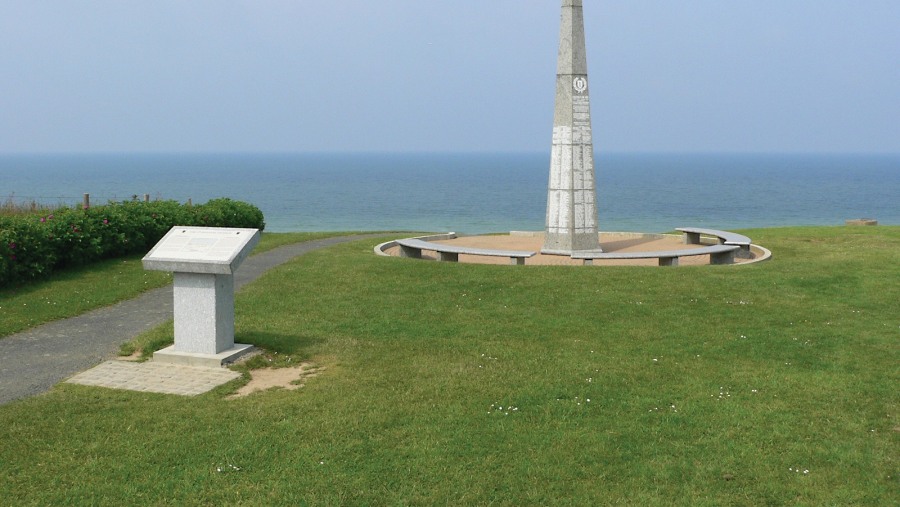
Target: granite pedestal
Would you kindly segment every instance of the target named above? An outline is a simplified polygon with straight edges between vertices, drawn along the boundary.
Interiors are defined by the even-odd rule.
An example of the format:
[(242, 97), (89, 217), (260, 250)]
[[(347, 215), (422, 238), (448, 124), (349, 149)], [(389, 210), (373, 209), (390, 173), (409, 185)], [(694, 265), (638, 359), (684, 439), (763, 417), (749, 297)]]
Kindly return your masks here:
[(252, 350), (252, 345), (234, 343), (234, 272), (258, 242), (260, 234), (258, 229), (247, 229), (175, 226), (143, 259), (144, 269), (174, 271), (174, 345), (156, 352), (153, 360), (195, 366), (219, 366), (232, 361)]

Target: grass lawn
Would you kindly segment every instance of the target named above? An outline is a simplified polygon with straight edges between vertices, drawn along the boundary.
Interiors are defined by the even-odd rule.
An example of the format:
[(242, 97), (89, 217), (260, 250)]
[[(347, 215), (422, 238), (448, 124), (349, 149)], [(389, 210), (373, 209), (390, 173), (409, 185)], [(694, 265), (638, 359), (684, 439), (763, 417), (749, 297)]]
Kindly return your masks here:
[[(18, 287), (0, 288), (0, 338), (51, 321), (69, 317), (135, 297), (142, 292), (169, 284), (172, 280), (171, 273), (144, 270), (141, 263), (142, 254), (123, 258), (106, 260), (86, 266), (57, 272), (47, 279), (31, 283)], [(259, 245), (253, 249), (253, 255), (287, 244), (339, 235), (336, 233), (263, 233)]]
[(660, 267), (569, 267), (465, 265), (373, 256), (374, 240), (347, 244), (304, 255), (270, 272), (237, 294), (237, 342), (256, 344), (295, 362), (304, 358), (326, 368), (298, 391), (276, 389), (233, 400), (224, 399), (243, 379), (192, 399), (61, 384), (46, 394), (0, 407), (0, 504), (28, 504), (469, 505), (895, 505), (900, 497), (898, 387), (900, 356), (900, 226), (787, 228), (740, 231), (774, 252), (771, 262), (748, 266)]

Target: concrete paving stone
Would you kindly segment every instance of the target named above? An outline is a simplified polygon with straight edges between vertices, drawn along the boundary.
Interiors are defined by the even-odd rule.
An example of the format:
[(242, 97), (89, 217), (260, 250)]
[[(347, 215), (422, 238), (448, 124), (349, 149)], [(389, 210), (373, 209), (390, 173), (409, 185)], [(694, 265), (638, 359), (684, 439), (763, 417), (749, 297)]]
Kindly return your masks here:
[(110, 360), (65, 381), (69, 383), (91, 386), (132, 390), (146, 392), (192, 396), (207, 392), (218, 386), (240, 377), (241, 373), (221, 368), (214, 369), (179, 366), (168, 364), (140, 363)]

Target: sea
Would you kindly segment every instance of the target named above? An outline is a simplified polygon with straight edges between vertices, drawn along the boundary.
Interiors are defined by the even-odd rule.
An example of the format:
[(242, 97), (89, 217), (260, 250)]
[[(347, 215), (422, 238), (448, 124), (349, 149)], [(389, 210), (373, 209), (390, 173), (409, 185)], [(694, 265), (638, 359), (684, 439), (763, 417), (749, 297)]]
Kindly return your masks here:
[[(219, 196), (250, 202), (264, 211), (267, 231), (451, 231), (470, 234), (544, 229), (550, 157), (547, 153), (307, 153), (285, 154), (0, 154), (0, 204), (80, 205), (86, 192), (93, 204), (144, 198), (200, 203)], [(663, 232), (686, 226), (732, 229), (805, 225), (842, 225), (846, 219), (873, 218), (882, 224), (900, 224), (900, 154), (709, 154), (597, 153), (596, 160), (598, 223), (602, 231)]]

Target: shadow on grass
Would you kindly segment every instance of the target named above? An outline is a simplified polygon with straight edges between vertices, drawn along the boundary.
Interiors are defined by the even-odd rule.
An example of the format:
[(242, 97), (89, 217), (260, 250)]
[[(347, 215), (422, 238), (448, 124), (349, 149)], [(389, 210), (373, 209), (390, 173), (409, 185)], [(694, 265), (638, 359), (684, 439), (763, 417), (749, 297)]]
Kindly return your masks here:
[[(312, 347), (324, 343), (324, 338), (252, 331), (235, 333), (234, 343), (251, 344), (267, 352), (297, 359), (304, 357), (307, 350)], [(140, 360), (148, 360), (152, 358), (154, 352), (173, 344), (174, 328), (174, 322), (170, 321), (155, 328), (120, 346), (119, 356), (130, 356), (136, 351), (141, 351)]]
[(250, 344), (274, 353), (289, 355), (303, 355), (303, 352), (313, 346), (323, 344), (326, 339), (317, 337), (252, 331), (253, 332), (243, 332), (235, 334), (235, 342)]

